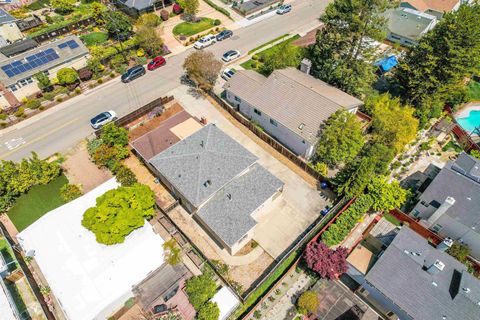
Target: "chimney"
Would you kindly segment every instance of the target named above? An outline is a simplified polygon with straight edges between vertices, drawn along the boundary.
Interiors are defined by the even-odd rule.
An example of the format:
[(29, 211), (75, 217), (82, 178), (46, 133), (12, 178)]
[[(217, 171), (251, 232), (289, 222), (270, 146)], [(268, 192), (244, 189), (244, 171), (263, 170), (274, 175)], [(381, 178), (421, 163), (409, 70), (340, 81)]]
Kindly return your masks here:
[(447, 197), (443, 204), (427, 219), (427, 224), (429, 227), (433, 225), (447, 210), (455, 204), (455, 199), (452, 197)]
[(445, 265), (444, 263), (439, 260), (436, 260), (431, 266), (426, 269), (428, 270), (426, 270), (429, 274), (434, 275), (438, 273), (444, 269)]
[(449, 249), (453, 245), (454, 241), (454, 240), (448, 237), (442, 241), (442, 242), (438, 244), (436, 248), (441, 251), (445, 251)]
[(302, 72), (308, 74), (310, 74), (311, 66), (312, 68), (312, 63), (309, 59), (305, 58), (301, 61), (300, 70)]

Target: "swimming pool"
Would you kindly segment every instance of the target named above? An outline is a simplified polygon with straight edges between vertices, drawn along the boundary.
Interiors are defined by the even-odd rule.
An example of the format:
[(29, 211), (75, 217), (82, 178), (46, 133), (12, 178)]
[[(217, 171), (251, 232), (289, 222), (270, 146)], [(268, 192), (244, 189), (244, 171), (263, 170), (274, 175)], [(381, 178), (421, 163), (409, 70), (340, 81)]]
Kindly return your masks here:
[(458, 118), (456, 119), (457, 121), (466, 131), (471, 132), (477, 127), (480, 127), (480, 110), (473, 110), (469, 113), (468, 117)]

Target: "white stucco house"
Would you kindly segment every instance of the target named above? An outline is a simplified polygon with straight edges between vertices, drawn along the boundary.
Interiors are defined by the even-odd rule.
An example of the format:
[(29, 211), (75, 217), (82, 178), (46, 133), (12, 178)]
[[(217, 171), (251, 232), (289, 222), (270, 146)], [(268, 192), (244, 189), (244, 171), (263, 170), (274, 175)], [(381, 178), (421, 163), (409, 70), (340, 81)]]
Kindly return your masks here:
[(288, 68), (281, 70), (276, 70), (268, 78), (252, 70), (242, 70), (237, 72), (224, 86), (227, 101), (243, 115), (260, 126), (269, 134), (298, 156), (308, 159), (314, 155), (316, 145), (319, 139), (319, 131), (323, 122), (339, 109), (344, 109), (354, 114), (362, 104), (360, 100), (301, 71), (293, 68)]

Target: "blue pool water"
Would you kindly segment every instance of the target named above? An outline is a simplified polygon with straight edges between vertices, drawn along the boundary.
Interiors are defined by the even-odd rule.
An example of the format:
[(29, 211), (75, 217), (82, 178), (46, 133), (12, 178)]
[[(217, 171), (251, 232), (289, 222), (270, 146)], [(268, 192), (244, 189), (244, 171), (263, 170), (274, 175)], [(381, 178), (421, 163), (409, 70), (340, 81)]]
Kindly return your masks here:
[(457, 121), (466, 131), (471, 132), (476, 128), (474, 127), (480, 127), (480, 111), (476, 110), (472, 110), (471, 112), (470, 110), (469, 116), (464, 118), (458, 118), (456, 119)]

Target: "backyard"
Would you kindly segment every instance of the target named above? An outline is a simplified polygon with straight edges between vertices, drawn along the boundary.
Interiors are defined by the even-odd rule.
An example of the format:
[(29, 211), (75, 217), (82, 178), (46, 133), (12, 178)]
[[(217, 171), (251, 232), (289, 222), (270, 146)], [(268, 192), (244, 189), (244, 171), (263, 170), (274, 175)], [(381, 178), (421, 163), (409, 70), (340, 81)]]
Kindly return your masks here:
[(191, 36), (211, 28), (220, 24), (220, 21), (215, 20), (208, 18), (201, 18), (199, 22), (183, 22), (175, 26), (172, 31), (175, 36), (179, 36), (182, 35), (187, 36)]
[(18, 266), (17, 262), (13, 263), (15, 260), (14, 254), (11, 247), (5, 238), (1, 237), (0, 238), (0, 254), (3, 258), (5, 262), (8, 266), (8, 271), (11, 272), (15, 270)]
[(88, 34), (80, 36), (80, 38), (84, 43), (87, 47), (98, 45), (105, 43), (108, 39), (108, 33), (104, 32), (93, 32)]
[(476, 101), (480, 100), (480, 82), (473, 80), (471, 80), (467, 86), (467, 97), (469, 101)]
[(68, 183), (66, 176), (62, 174), (48, 184), (33, 186), (28, 193), (24, 194), (19, 197), (14, 205), (8, 212), (9, 217), (19, 232), (20, 232), (26, 228), (45, 214), (50, 211), (64, 204), (64, 202), (60, 197), (60, 188), (64, 185)]

